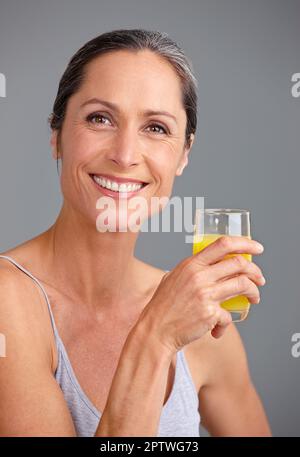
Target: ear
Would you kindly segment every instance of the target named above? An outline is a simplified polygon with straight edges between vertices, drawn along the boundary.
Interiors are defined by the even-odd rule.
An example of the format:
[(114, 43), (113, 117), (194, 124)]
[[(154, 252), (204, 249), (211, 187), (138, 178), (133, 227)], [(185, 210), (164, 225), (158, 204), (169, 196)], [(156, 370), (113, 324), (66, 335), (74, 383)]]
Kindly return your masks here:
[(195, 139), (195, 135), (191, 133), (190, 138), (190, 146), (185, 148), (181, 159), (177, 169), (176, 172), (176, 176), (180, 176), (187, 165), (188, 164), (188, 160), (189, 154)]
[(53, 159), (57, 160), (57, 159), (61, 158), (61, 156), (59, 150), (59, 135), (58, 130), (53, 130), (51, 133), (50, 143), (52, 152), (52, 155)]

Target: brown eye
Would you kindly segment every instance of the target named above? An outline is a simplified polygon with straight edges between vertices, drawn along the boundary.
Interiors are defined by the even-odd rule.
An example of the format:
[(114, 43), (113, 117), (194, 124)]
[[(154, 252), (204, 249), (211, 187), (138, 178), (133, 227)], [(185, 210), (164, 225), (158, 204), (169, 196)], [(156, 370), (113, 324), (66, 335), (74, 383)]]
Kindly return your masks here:
[(152, 133), (158, 133), (162, 134), (161, 133), (165, 134), (167, 133), (166, 129), (162, 126), (158, 124), (152, 124), (148, 127), (152, 128), (156, 128), (156, 130)]
[(97, 113), (93, 113), (87, 116), (87, 121), (95, 125), (101, 124), (105, 125), (105, 123), (101, 121), (104, 119), (105, 120), (110, 120), (107, 117), (102, 115), (102, 114)]

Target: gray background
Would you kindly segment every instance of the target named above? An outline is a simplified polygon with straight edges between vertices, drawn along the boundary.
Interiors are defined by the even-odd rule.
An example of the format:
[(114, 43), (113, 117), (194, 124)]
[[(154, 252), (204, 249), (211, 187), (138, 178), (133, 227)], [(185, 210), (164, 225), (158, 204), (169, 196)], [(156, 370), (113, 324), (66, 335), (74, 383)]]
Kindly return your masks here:
[[(291, 335), (300, 331), (299, 290), (299, 227), (300, 223), (299, 190), (300, 157), (299, 152), (299, 126), (300, 98), (291, 97), (291, 75), (300, 71), (299, 27), (300, 2), (288, 0), (213, 0), (157, 1), (35, 0), (0, 0), (0, 71), (7, 77), (7, 97), (0, 99), (1, 160), (0, 164), (1, 252), (16, 245), (47, 229), (55, 219), (62, 204), (55, 161), (51, 158), (47, 117), (51, 111), (59, 80), (71, 55), (84, 43), (100, 33), (122, 27), (155, 29), (166, 32), (183, 47), (192, 60), (199, 83), (199, 126), (189, 166), (176, 182), (173, 194), (184, 196), (197, 195), (206, 197), (205, 207), (250, 208), (252, 216), (252, 237), (264, 243), (265, 253), (255, 259), (262, 268), (268, 282), (261, 290), (261, 303), (251, 311), (249, 319), (238, 326), (247, 350), (252, 377), (266, 409), (274, 435), (300, 435), (300, 389), (299, 376), (300, 360), (291, 356)], [(184, 234), (159, 234), (141, 233), (136, 252), (144, 260), (169, 270), (190, 253), (191, 246), (184, 243)]]

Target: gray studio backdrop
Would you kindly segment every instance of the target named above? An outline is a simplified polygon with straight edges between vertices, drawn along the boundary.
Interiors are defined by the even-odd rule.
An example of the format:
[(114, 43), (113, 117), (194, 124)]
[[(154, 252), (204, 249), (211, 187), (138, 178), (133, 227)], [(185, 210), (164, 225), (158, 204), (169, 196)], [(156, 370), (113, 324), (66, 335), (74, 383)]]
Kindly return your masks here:
[[(0, 191), (1, 224), (0, 251), (5, 250), (35, 236), (54, 222), (60, 208), (61, 199), (55, 161), (51, 157), (47, 117), (51, 110), (59, 79), (71, 55), (86, 41), (103, 32), (122, 27), (140, 27), (165, 31), (183, 47), (192, 60), (199, 83), (199, 126), (189, 166), (175, 184), (173, 195), (188, 196), (205, 196), (205, 207), (249, 208), (252, 215), (252, 236), (265, 245), (264, 255), (255, 258), (266, 276), (267, 283), (261, 290), (261, 303), (251, 309), (250, 317), (238, 326), (246, 347), (252, 377), (266, 409), (274, 436), (300, 435), (300, 359), (297, 351), (292, 352), (292, 336), (300, 332), (299, 253), (299, 233), (300, 221), (299, 188), (300, 158), (299, 149), (300, 131), (299, 127), (300, 97), (296, 87), (292, 91), (292, 76), (300, 72), (300, 1), (282, 0), (188, 0), (182, 1), (84, 0), (0, 0), (0, 71), (6, 78), (6, 91), (0, 99), (0, 132), (1, 136)], [(191, 254), (191, 245), (185, 243), (185, 235), (181, 233), (142, 233), (137, 246), (137, 256), (164, 269), (171, 269), (183, 258)]]

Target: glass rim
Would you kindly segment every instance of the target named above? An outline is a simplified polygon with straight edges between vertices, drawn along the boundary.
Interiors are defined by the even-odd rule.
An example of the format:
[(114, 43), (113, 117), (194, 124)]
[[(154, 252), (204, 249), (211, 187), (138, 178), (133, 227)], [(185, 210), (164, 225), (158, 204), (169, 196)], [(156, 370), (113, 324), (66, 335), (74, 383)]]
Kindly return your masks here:
[(242, 209), (221, 208), (196, 208), (196, 212), (200, 212), (210, 214), (250, 214), (250, 210)]

